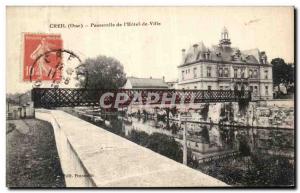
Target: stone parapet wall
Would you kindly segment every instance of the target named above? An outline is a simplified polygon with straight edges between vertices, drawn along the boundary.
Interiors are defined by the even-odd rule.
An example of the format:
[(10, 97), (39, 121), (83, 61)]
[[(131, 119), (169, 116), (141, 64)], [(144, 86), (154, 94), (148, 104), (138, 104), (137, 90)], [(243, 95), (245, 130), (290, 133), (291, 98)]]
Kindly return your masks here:
[(228, 185), (212, 177), (195, 170), (127, 140), (108, 131), (80, 119), (62, 111), (58, 110), (36, 110), (36, 118), (50, 122), (53, 127), (55, 135), (56, 143), (63, 171), (65, 175), (66, 185), (69, 187), (207, 187), (226, 186)]

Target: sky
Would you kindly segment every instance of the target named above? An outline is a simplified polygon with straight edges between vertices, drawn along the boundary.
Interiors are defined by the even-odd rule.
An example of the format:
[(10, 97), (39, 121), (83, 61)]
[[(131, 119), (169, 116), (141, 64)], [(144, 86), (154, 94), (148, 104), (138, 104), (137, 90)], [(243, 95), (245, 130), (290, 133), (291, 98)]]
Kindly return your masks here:
[[(281, 57), (287, 62), (294, 62), (294, 12), (293, 7), (42, 7), (7, 7), (6, 33), (7, 41), (6, 76), (8, 93), (22, 92), (32, 88), (32, 83), (23, 81), (21, 75), (23, 64), (23, 33), (61, 34), (63, 41), (63, 47), (76, 53), (82, 60), (103, 55), (114, 57), (120, 61), (124, 66), (125, 73), (129, 76), (161, 78), (165, 76), (166, 80), (172, 80), (177, 79), (178, 75), (177, 67), (182, 61), (181, 49), (187, 49), (195, 43), (203, 41), (206, 46), (218, 44), (224, 25), (228, 30), (233, 47), (238, 47), (242, 50), (257, 48), (261, 51), (265, 51), (270, 62), (272, 58)], [(147, 22), (148, 26), (96, 27), (89, 27), (93, 24), (126, 23), (127, 22)], [(83, 24), (83, 28), (50, 28), (50, 24)], [(149, 22), (157, 22), (161, 25), (150, 26)]]

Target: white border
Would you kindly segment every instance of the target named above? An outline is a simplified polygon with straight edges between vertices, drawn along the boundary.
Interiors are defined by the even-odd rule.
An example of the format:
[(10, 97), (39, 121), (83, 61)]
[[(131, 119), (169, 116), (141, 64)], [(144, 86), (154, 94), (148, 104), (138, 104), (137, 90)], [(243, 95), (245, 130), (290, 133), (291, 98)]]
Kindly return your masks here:
[[(242, 1), (232, 0), (224, 1), (226, 0), (204, 0), (200, 2), (193, 0), (185, 0), (187, 1), (179, 0), (153, 0), (149, 1), (143, 0), (125, 0), (121, 1), (113, 0), (77, 0), (75, 3), (74, 0), (48, 0), (44, 1), (38, 0), (21, 1), (15, 0), (5, 0), (0, 2), (0, 21), (1, 25), (0, 36), (0, 50), (1, 48), (0, 57), (1, 63), (0, 68), (0, 72), (1, 82), (0, 87), (1, 97), (0, 104), (1, 113), (0, 118), (1, 128), (0, 157), (1, 166), (0, 169), (0, 187), (1, 192), (6, 192), (10, 191), (6, 187), (6, 157), (5, 153), (6, 149), (6, 142), (5, 115), (5, 107), (6, 109), (5, 100), (5, 95), (6, 91), (5, 87), (6, 71), (5, 67), (6, 65), (6, 35), (5, 37), (6, 29), (6, 6), (35, 6), (39, 5), (52, 6), (58, 6), (62, 5), (67, 6), (93, 5), (104, 6), (170, 6), (184, 6), (188, 5), (209, 6), (236, 6), (240, 5), (244, 6), (248, 5), (257, 6), (277, 6), (281, 5), (290, 6), (294, 6), (299, 9), (300, 5), (300, 1), (294, 0), (246, 0)], [(199, 189), (201, 190), (192, 190), (193, 191), (209, 192), (213, 190)], [(171, 189), (169, 190), (152, 190), (155, 191), (161, 192), (164, 191), (172, 192), (175, 190)], [(297, 139), (299, 139), (299, 135), (300, 131), (296, 128), (297, 132)], [(297, 96), (299, 96), (299, 87), (297, 83)], [(299, 159), (297, 159), (296, 168), (300, 167), (299, 166)], [(299, 19), (296, 19), (296, 26), (300, 25), (299, 24)], [(296, 175), (297, 179), (297, 183), (299, 186), (299, 177), (300, 176)], [(87, 192), (91, 190), (80, 190), (80, 192)], [(300, 120), (300, 116), (297, 112), (297, 119)], [(264, 190), (263, 191), (272, 192), (275, 190)], [(297, 67), (297, 74), (299, 74), (299, 67)], [(243, 189), (236, 192), (239, 192), (245, 191)], [(298, 55), (299, 49), (298, 49), (296, 54)], [(32, 191), (30, 190), (21, 190), (24, 191)], [(110, 191), (108, 190), (99, 190), (102, 191)], [(218, 192), (222, 189), (217, 189)], [(249, 191), (256, 191), (254, 190), (246, 190)], [(230, 189), (225, 191), (232, 191)], [(132, 190), (125, 190), (126, 192)], [(297, 150), (298, 148), (298, 141), (297, 144)], [(56, 192), (61, 190), (55, 190)], [(185, 190), (190, 192), (191, 190)], [(184, 191), (180, 189), (179, 191)], [(296, 66), (299, 64), (295, 64)], [(299, 83), (297, 78), (297, 82)], [(298, 104), (297, 109), (298, 111)]]

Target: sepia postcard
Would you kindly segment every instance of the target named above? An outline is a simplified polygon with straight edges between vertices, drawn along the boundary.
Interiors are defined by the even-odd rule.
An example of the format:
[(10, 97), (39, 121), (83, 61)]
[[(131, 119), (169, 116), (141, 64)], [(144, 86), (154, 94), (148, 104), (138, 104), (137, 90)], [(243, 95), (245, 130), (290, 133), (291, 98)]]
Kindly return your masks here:
[(189, 188), (295, 188), (295, 143), (295, 78), (294, 33), (295, 7), (229, 7), (221, 6), (201, 7), (197, 6), (169, 7), (40, 6), (6, 6), (6, 187), (11, 188)]

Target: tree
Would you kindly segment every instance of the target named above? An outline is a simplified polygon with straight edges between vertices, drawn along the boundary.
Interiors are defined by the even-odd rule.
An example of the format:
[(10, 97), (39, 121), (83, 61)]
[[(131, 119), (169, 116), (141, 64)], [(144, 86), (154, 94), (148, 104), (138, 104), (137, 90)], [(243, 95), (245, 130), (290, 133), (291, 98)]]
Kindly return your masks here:
[(273, 85), (275, 86), (279, 86), (281, 83), (287, 88), (288, 85), (294, 83), (294, 68), (292, 64), (286, 64), (284, 60), (280, 58), (276, 58), (272, 60), (271, 63), (273, 66)]
[(288, 75), (289, 73), (288, 78), (289, 85), (290, 83), (292, 86), (293, 87), (289, 89), (291, 90), (289, 91), (294, 92), (294, 77), (295, 79), (294, 65), (293, 63), (289, 63), (287, 64), (288, 68)]
[(21, 105), (25, 104), (31, 101), (32, 101), (31, 98), (31, 92), (29, 91), (21, 93), (12, 93), (14, 94), (10, 93), (6, 94), (6, 96), (7, 102), (8, 102), (12, 104), (17, 104), (21, 103)]
[(85, 80), (80, 80), (80, 85), (81, 87), (85, 87), (91, 89), (116, 89), (124, 85), (126, 81), (126, 74), (124, 73), (124, 69), (122, 64), (117, 60), (114, 58), (101, 55), (95, 58), (90, 58), (86, 59), (82, 65), (83, 69), (82, 70), (87, 72), (87, 76)]

